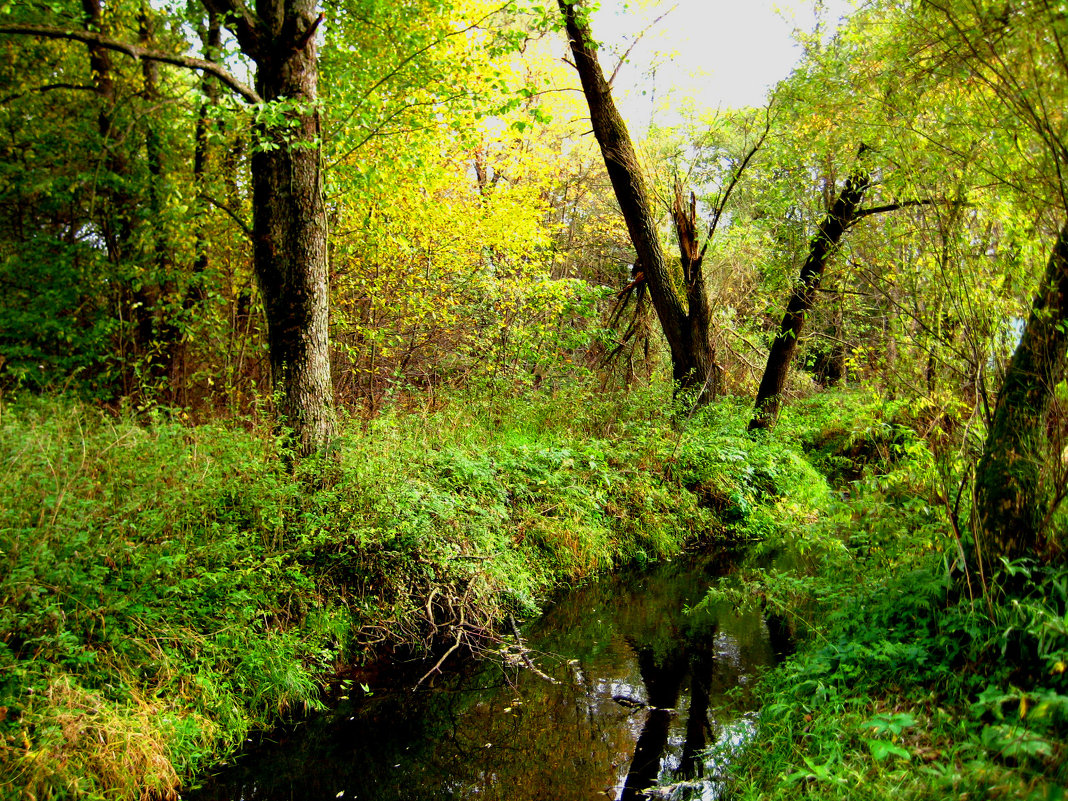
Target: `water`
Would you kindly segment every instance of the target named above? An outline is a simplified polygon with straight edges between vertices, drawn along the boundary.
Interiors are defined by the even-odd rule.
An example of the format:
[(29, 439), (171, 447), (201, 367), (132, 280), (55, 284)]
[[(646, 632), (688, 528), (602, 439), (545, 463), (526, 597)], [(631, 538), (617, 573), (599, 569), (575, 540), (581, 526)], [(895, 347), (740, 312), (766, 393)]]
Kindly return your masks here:
[[(733, 750), (745, 743), (757, 718), (747, 691), (761, 667), (774, 663), (783, 645), (756, 612), (739, 614), (722, 607), (703, 614), (686, 614), (685, 608), (699, 601), (729, 562), (721, 556), (685, 557), (644, 571), (628, 571), (570, 591), (522, 633), (535, 664), (558, 683), (497, 663), (468, 663), (426, 688), (374, 686), (370, 697), (345, 702), (333, 713), (316, 718), (247, 755), (215, 777), (192, 798), (256, 801), (339, 799), (473, 799), (521, 801), (634, 799), (656, 797), (715, 799), (720, 791), (719, 778)], [(647, 796), (640, 791), (657, 783), (663, 788)]]

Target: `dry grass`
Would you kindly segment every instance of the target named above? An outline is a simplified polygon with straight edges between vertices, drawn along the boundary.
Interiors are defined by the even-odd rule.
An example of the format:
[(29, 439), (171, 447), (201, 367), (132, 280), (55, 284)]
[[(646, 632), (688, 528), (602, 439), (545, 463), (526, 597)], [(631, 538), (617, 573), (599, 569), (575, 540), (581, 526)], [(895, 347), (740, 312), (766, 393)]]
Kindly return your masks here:
[(74, 684), (69, 677), (63, 676), (50, 684), (47, 692), (33, 699), (26, 708), (20, 734), (0, 744), (0, 768), (5, 778), (0, 790), (2, 797), (37, 801), (52, 798), (61, 787), (64, 795), (105, 799), (177, 799), (178, 776), (167, 754), (166, 744), (162, 737), (160, 721), (168, 712), (163, 704), (136, 697), (120, 706), (99, 694)]

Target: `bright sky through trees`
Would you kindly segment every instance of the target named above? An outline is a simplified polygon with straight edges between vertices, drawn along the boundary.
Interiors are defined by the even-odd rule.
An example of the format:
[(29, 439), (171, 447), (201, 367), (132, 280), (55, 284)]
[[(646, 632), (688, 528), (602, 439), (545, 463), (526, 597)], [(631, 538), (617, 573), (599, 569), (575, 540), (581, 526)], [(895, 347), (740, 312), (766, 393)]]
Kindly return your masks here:
[(732, 107), (762, 104), (767, 89), (788, 74), (802, 54), (794, 32), (810, 33), (818, 29), (827, 36), (852, 6), (849, 0), (682, 0), (673, 3), (626, 0), (602, 0), (600, 11), (594, 17), (594, 35), (617, 57), (605, 60), (606, 69), (613, 69), (617, 60), (639, 37), (612, 86), (630, 125), (644, 131), (651, 118), (664, 125), (677, 119), (689, 99), (703, 108)]

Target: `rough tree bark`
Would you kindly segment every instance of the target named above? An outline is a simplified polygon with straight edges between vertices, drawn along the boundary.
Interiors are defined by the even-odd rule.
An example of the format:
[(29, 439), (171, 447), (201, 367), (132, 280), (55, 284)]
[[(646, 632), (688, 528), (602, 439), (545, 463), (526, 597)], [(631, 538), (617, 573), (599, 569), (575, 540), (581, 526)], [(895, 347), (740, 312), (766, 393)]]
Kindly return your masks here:
[(1068, 342), (1068, 227), (1067, 222), (1062, 228), (1050, 255), (1042, 283), (1035, 299), (1020, 341), (1010, 361), (996, 404), (983, 455), (978, 464), (976, 476), (976, 511), (978, 526), (976, 562), (981, 569), (984, 561), (993, 568), (996, 557), (1015, 559), (1027, 556), (1050, 557), (1045, 537), (1050, 506), (1041, 489), (1040, 479), (1046, 430), (1045, 423), (1052, 399), (1054, 386), (1063, 375)]
[(290, 128), (259, 131), (264, 143), (252, 156), (254, 262), (266, 312), (272, 379), (286, 423), (293, 429), (297, 452), (303, 456), (326, 448), (334, 433), (334, 414), (328, 338), (328, 312), (327, 229), (322, 183), (316, 30), (321, 19), (314, 0), (258, 0), (255, 15), (238, 0), (204, 0), (207, 9), (223, 15), (245, 54), (256, 62), (256, 90), (265, 102), (289, 101), (285, 112)]
[[(766, 367), (758, 391), (753, 416), (748, 425), (749, 432), (771, 428), (777, 416), (790, 364), (794, 355), (807, 313), (812, 307), (829, 258), (836, 250), (844, 233), (861, 215), (859, 205), (870, 183), (869, 173), (859, 167), (849, 178), (810, 243), (809, 252), (797, 282), (791, 292), (786, 311), (770, 350)], [(862, 157), (866, 149), (862, 146), (859, 153)]]
[[(699, 401), (708, 397), (707, 385), (718, 379), (719, 370), (709, 336), (709, 306), (701, 266), (703, 251), (698, 256), (694, 212), (682, 208), (681, 196), (674, 216), (680, 233), (688, 308), (676, 290), (657, 230), (651, 197), (638, 162), (637, 155), (625, 123), (616, 107), (599, 61), (591, 34), (575, 2), (558, 0), (575, 63), (590, 112), (591, 123), (637, 256), (637, 269), (645, 278), (653, 306), (670, 349), (674, 379), (682, 388), (703, 387)], [(686, 225), (692, 229), (692, 237), (683, 240)], [(687, 259), (687, 246), (692, 247), (691, 258)]]

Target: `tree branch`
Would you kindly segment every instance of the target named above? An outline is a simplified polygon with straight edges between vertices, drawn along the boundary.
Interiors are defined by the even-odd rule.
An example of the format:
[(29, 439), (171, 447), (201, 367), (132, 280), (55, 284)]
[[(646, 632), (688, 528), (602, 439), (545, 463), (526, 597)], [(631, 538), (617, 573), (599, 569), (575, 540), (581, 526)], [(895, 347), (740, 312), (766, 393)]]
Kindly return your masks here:
[(217, 200), (213, 197), (205, 193), (200, 193), (199, 197), (225, 213), (238, 225), (251, 242), (255, 240), (252, 228), (231, 208), (227, 205)]
[(677, 3), (657, 17), (644, 29), (639, 34), (619, 59), (607, 82), (609, 87), (613, 86), (614, 81), (623, 65), (633, 49), (644, 37), (648, 32), (668, 15), (677, 9), (678, 5)]
[(298, 51), (304, 49), (315, 34), (319, 26), (325, 18), (325, 12), (320, 12), (318, 16), (305, 32), (301, 35), (293, 45), (293, 49)]
[(31, 93), (36, 92), (43, 93), (58, 90), (81, 91), (95, 92), (96, 88), (92, 86), (75, 84), (59, 83), (54, 83), (27, 89), (26, 91), (0, 97), (0, 105), (22, 98)]
[(142, 59), (166, 63), (192, 70), (198, 70), (212, 74), (223, 83), (250, 103), (256, 104), (264, 102), (257, 92), (240, 81), (216, 63), (198, 58), (171, 54), (112, 39), (97, 32), (65, 29), (48, 26), (9, 23), (0, 25), (0, 34), (36, 36), (44, 38), (72, 40), (123, 53), (137, 60)]
[(339, 119), (339, 125), (345, 125), (353, 118), (365, 101), (381, 87), (401, 72), (411, 62), (454, 36), (458, 36), (476, 29), (491, 16), (505, 9), (507, 4), (491, 11), (469, 25), (461, 29), (449, 31), (426, 45), (410, 53), (403, 58), (389, 71), (367, 89), (344, 117)]
[[(903, 208), (929, 205), (933, 205), (945, 201), (938, 199), (914, 199), (912, 200), (900, 201), (880, 206), (863, 209), (857, 211), (854, 216), (854, 221), (864, 217), (887, 212), (899, 210)], [(962, 203), (958, 201), (952, 205), (959, 205)]]
[(713, 238), (723, 213), (732, 193), (752, 159), (763, 146), (770, 132), (771, 126), (771, 112), (775, 99), (774, 94), (769, 100), (765, 110), (765, 125), (762, 134), (746, 155), (732, 176), (727, 188), (718, 200), (709, 228), (705, 243), (700, 253), (702, 260)]
[(204, 6), (222, 17), (226, 25), (234, 34), (243, 52), (258, 62), (264, 58), (267, 38), (263, 22), (245, 6), (241, 0), (203, 0)]

